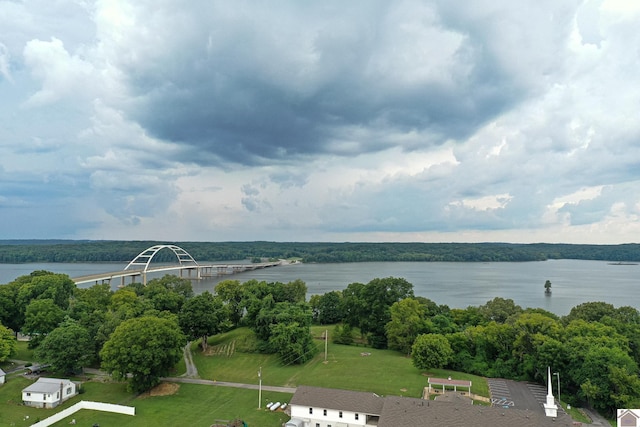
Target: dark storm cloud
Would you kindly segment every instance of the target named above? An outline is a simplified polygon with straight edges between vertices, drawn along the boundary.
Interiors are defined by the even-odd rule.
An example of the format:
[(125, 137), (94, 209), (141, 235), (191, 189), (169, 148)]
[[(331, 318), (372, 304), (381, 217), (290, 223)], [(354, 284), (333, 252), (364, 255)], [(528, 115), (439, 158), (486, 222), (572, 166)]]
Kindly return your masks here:
[[(128, 112), (155, 137), (187, 145), (184, 155), (197, 164), (216, 160), (252, 164), (309, 154), (328, 153), (341, 155), (384, 150), (397, 143), (379, 136), (415, 132), (430, 134), (429, 140), (406, 142), (403, 148), (409, 150), (422, 148), (428, 144), (467, 137), (483, 124), (521, 99), (525, 91), (494, 56), (481, 37), (442, 26), (437, 9), (419, 7), (416, 3), (412, 22), (403, 22), (412, 12), (406, 3), (371, 7), (357, 3), (332, 3), (325, 7), (288, 4), (278, 13), (259, 6), (250, 10), (241, 8), (229, 18), (221, 4), (206, 6), (191, 15), (184, 11), (175, 19), (192, 23), (186, 35), (176, 32), (171, 41), (165, 43), (161, 37), (158, 46), (141, 47), (140, 58), (123, 64), (130, 92), (138, 99)], [(390, 52), (400, 51), (396, 63), (383, 62)], [(366, 129), (369, 134), (353, 136), (358, 129)], [(357, 153), (347, 145), (357, 143)], [(148, 31), (167, 31), (151, 26)]]

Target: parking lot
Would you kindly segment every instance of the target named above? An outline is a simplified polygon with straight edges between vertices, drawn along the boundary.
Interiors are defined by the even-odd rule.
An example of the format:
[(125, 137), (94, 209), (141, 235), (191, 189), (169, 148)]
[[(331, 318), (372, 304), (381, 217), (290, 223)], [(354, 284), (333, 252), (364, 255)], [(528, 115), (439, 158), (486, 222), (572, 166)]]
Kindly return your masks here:
[[(488, 379), (488, 383), (489, 387), (492, 405), (501, 407), (506, 409), (510, 408), (525, 409), (537, 412), (544, 413), (544, 409), (542, 405), (546, 402), (546, 396), (547, 392), (545, 387), (541, 385), (525, 382), (519, 382), (510, 380), (494, 378), (496, 379)], [(563, 412), (559, 405), (558, 412)]]

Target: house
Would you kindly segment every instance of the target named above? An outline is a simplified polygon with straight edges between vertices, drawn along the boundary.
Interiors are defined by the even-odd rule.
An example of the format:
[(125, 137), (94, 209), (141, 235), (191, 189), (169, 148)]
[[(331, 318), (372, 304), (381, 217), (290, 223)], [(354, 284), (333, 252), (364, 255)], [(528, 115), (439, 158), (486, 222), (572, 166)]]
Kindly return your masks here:
[(65, 401), (78, 394), (77, 387), (75, 383), (67, 379), (45, 378), (41, 377), (35, 382), (22, 390), (22, 397), (23, 403), (27, 406), (42, 408), (53, 408)]
[(6, 374), (0, 367), (0, 384), (4, 384), (6, 380)]
[(509, 426), (528, 427), (572, 427), (573, 420), (565, 414), (561, 414), (554, 418), (546, 417), (542, 409), (538, 412), (511, 408), (509, 409), (476, 405), (462, 404), (457, 400), (450, 402), (435, 401), (395, 396), (384, 397), (371, 393), (304, 386), (300, 386), (290, 401), (291, 415), (292, 419), (284, 426), (289, 427), (396, 427), (463, 426), (472, 425), (476, 427), (505, 427)]
[(640, 427), (640, 409), (617, 409), (617, 425), (621, 427)]
[(384, 399), (373, 393), (304, 386), (299, 386), (290, 402), (291, 417), (304, 427), (328, 427), (349, 426), (349, 427), (378, 425), (378, 421), (384, 404)]

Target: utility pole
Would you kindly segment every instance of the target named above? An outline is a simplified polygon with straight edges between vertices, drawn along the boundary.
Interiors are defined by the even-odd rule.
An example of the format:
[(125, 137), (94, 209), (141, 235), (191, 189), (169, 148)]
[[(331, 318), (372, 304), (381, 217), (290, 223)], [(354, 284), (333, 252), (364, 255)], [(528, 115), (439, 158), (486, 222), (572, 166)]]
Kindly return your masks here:
[(261, 404), (262, 386), (261, 367), (260, 367), (258, 372), (259, 382), (259, 404), (258, 409), (261, 409)]
[(328, 341), (328, 331), (326, 328), (325, 333), (325, 353), (324, 360), (326, 363), (327, 359)]

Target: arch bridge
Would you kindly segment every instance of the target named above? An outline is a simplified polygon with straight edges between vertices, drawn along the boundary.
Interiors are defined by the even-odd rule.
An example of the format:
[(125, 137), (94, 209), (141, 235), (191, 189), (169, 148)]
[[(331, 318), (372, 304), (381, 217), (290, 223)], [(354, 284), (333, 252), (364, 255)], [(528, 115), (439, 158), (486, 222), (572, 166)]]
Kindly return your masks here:
[[(121, 271), (83, 276), (71, 279), (77, 284), (92, 283), (110, 283), (112, 279), (120, 278), (120, 285), (124, 287), (126, 278), (131, 277), (131, 284), (141, 277), (143, 285), (147, 285), (147, 275), (151, 273), (158, 273), (178, 270), (180, 277), (184, 277), (183, 273), (187, 272), (187, 278), (197, 280), (205, 278), (276, 266), (281, 265), (283, 261), (245, 264), (217, 264), (201, 265), (184, 249), (175, 245), (156, 245), (146, 249), (140, 253)], [(177, 264), (165, 264), (153, 266), (152, 261), (157, 254), (164, 249), (171, 249), (177, 260)]]

